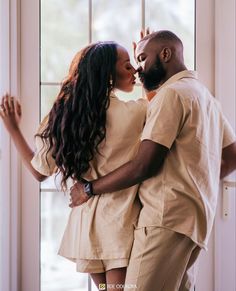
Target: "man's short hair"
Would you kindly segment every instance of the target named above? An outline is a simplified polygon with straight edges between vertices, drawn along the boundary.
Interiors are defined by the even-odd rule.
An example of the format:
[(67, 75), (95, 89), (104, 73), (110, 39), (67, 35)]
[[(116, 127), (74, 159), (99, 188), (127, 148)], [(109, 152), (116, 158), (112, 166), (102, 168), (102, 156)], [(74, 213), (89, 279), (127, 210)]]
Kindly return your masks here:
[(160, 30), (158, 31), (157, 31), (147, 35), (142, 39), (139, 41), (141, 42), (145, 40), (151, 40), (155, 41), (170, 42), (174, 42), (180, 44), (182, 47), (183, 45), (183, 44), (179, 37), (175, 34), (172, 32), (168, 30)]

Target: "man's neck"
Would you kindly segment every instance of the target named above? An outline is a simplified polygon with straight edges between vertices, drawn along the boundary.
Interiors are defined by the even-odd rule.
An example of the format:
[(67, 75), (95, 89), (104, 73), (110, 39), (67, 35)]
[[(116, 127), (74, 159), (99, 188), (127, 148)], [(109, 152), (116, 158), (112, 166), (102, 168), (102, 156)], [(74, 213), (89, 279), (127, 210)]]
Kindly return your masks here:
[(168, 71), (166, 75), (165, 80), (163, 80), (162, 84), (166, 82), (169, 79), (176, 74), (181, 72), (187, 70), (186, 66), (184, 64), (180, 64), (180, 65), (174, 67), (169, 70)]

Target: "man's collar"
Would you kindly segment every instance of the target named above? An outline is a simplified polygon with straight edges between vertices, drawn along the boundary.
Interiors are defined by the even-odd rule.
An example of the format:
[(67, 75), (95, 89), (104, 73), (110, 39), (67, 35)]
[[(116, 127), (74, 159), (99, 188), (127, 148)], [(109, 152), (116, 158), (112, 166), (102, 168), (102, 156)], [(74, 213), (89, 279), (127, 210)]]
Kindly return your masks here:
[[(149, 101), (151, 101), (156, 94), (163, 88), (183, 78), (190, 78), (197, 79), (198, 77), (198, 75), (196, 71), (186, 70), (185, 70), (176, 74), (171, 77), (158, 88), (154, 91), (150, 92), (152, 93)], [(152, 92), (156, 92), (155, 94), (153, 93)]]

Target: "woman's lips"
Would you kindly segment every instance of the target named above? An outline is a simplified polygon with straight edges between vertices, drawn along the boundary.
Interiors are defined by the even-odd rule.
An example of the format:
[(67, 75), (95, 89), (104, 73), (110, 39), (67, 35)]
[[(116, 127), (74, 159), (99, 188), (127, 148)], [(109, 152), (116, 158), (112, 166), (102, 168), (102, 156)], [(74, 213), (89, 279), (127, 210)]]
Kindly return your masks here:
[(132, 82), (132, 84), (136, 84), (136, 80), (135, 82), (136, 79), (133, 79)]

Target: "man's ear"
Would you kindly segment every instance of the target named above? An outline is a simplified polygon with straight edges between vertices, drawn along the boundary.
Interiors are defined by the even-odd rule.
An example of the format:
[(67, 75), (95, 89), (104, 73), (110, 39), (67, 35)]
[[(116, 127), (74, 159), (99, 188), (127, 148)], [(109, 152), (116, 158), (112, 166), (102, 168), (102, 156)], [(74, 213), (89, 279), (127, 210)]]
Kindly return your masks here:
[(170, 61), (172, 54), (172, 52), (170, 48), (166, 47), (164, 48), (163, 48), (160, 54), (161, 60), (162, 58), (162, 61), (166, 63)]

